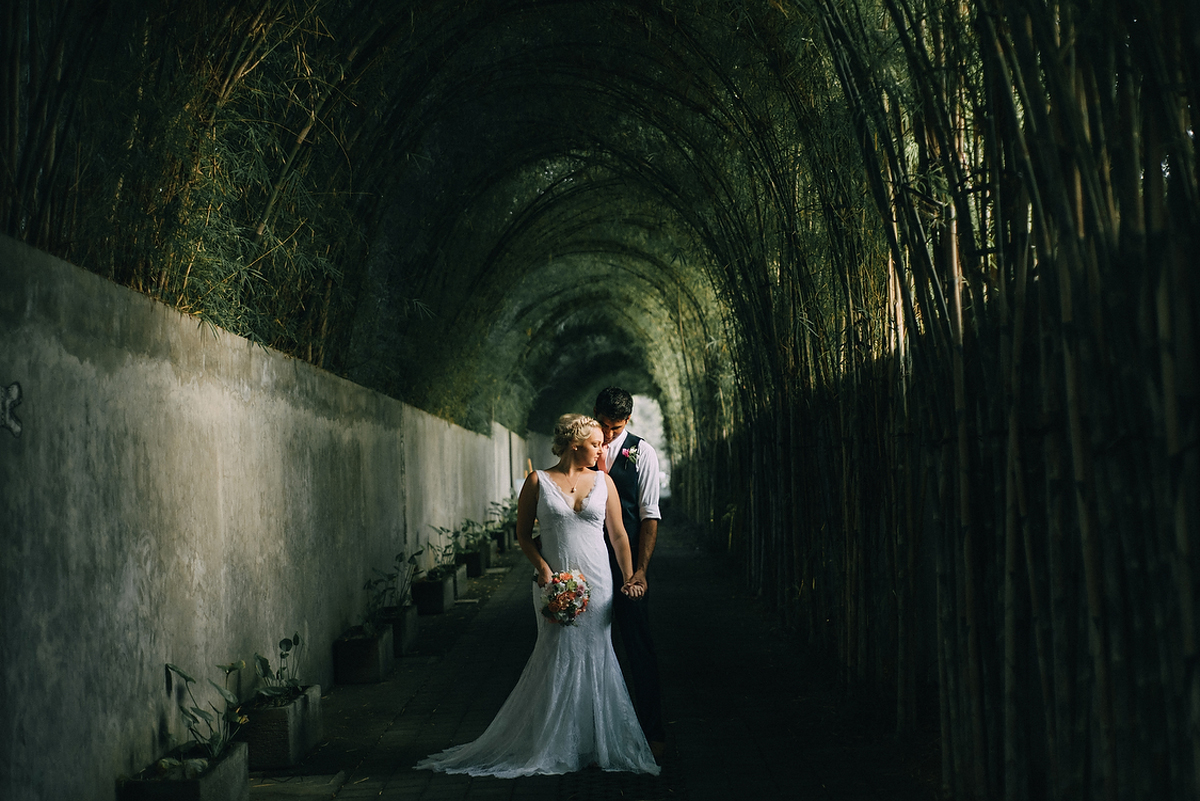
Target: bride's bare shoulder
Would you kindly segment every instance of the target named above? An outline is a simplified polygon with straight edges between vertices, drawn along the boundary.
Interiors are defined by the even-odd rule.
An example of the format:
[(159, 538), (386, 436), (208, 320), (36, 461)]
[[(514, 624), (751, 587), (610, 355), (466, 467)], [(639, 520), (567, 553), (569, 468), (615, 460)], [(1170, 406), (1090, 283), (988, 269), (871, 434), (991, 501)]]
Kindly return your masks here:
[(524, 495), (529, 492), (536, 492), (539, 485), (539, 471), (534, 470), (530, 472), (526, 477), (520, 494)]

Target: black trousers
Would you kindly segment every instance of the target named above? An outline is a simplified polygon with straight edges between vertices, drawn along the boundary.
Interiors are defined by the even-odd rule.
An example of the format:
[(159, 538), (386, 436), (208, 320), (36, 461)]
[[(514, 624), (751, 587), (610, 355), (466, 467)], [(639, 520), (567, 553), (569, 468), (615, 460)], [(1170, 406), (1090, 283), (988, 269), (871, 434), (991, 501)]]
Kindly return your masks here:
[(619, 572), (614, 578), (615, 586), (613, 606), (615, 627), (624, 649), (631, 683), (630, 687), (636, 713), (647, 740), (651, 742), (665, 742), (665, 730), (662, 711), (660, 679), (657, 658), (649, 627), (648, 597), (632, 599), (620, 592), (621, 580)]

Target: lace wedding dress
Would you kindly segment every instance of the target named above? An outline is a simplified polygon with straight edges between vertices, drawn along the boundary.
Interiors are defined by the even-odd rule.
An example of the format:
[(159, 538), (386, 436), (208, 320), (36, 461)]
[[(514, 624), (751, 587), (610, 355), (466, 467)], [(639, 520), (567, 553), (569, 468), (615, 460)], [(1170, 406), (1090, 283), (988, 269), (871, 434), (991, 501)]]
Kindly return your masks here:
[(660, 772), (640, 727), (611, 644), (612, 598), (614, 591), (603, 529), (608, 487), (600, 473), (577, 514), (572, 501), (545, 472), (539, 471), (538, 515), (542, 555), (553, 571), (581, 570), (590, 587), (590, 602), (573, 627), (547, 621), (540, 613), (541, 597), (537, 582), (531, 582), (534, 612), (538, 628), (537, 643), (516, 685), (487, 730), (475, 741), (453, 747), (418, 762), (416, 768), (506, 778), (535, 774), (558, 774), (579, 770), (593, 764), (607, 771)]

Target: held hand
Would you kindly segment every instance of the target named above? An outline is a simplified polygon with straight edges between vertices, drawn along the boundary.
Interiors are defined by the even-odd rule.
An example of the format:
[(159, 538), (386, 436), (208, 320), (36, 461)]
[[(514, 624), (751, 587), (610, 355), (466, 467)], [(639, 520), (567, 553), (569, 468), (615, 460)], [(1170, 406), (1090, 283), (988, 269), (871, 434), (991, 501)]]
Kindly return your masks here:
[(631, 584), (639, 586), (641, 590), (639, 597), (646, 594), (648, 590), (648, 584), (644, 570), (639, 570), (634, 573), (629, 582)]
[(629, 597), (634, 599), (641, 598), (644, 594), (644, 586), (631, 579), (620, 588), (622, 592)]

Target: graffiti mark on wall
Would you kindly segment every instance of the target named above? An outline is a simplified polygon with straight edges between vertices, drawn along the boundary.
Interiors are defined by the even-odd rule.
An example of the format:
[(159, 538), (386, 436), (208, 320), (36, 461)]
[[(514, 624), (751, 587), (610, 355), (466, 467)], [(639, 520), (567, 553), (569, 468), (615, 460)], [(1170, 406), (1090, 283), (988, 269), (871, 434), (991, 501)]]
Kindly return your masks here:
[(15, 416), (14, 409), (21, 403), (21, 389), (19, 383), (13, 383), (4, 389), (0, 395), (0, 427), (7, 428), (11, 431), (14, 437), (20, 437), (22, 426), (20, 420)]

